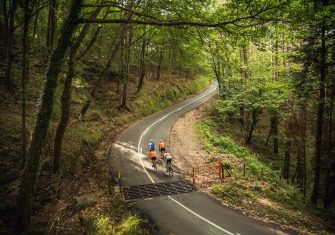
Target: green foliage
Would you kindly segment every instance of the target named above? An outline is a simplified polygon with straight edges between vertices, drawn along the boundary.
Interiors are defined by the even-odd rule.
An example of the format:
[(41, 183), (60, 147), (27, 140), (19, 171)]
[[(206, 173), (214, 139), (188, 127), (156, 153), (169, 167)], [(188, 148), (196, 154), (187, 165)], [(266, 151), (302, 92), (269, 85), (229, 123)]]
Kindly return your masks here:
[(98, 110), (93, 109), (89, 110), (86, 116), (86, 120), (89, 121), (97, 121), (101, 120), (102, 115), (100, 111)]
[(88, 125), (81, 123), (77, 123), (67, 130), (64, 137), (63, 152), (64, 157), (63, 158), (63, 164), (62, 169), (65, 174), (70, 174), (74, 173), (82, 161), (84, 152), (83, 150), (84, 146), (94, 147), (98, 144), (102, 137), (103, 133), (103, 126), (98, 126), (94, 128)]
[(248, 148), (241, 146), (229, 137), (225, 136), (219, 136), (214, 133), (215, 122), (208, 120), (199, 123), (198, 126), (200, 128), (200, 132), (205, 140), (202, 145), (205, 150), (209, 152), (215, 152), (235, 155), (236, 157), (243, 158), (246, 163), (248, 171), (259, 179), (264, 179), (268, 180), (272, 182), (279, 182), (279, 172), (274, 171), (268, 167), (258, 160), (259, 156), (249, 151)]
[(101, 215), (97, 217), (95, 221), (96, 229), (95, 234), (100, 235), (106, 235), (113, 234), (114, 232), (114, 230), (113, 225), (109, 216), (105, 215)]
[[(158, 86), (157, 89), (151, 89), (141, 90), (137, 97), (138, 97), (134, 102), (134, 107), (140, 107), (140, 109), (136, 109), (135, 116), (139, 118), (147, 116), (169, 106), (177, 101), (183, 99), (187, 96), (196, 94), (206, 87), (211, 79), (204, 76), (202, 76), (181, 85), (177, 84), (177, 85), (168, 86), (164, 88)], [(145, 99), (138, 98), (142, 97)]]
[[(241, 146), (228, 136), (219, 136), (216, 131), (217, 124), (211, 119), (207, 119), (198, 123), (197, 128), (202, 140), (202, 147), (207, 151), (213, 153), (232, 154), (237, 158), (242, 158), (246, 164), (246, 176), (241, 175), (243, 169), (238, 169), (226, 160), (222, 162), (225, 169), (231, 169), (233, 179), (226, 181), (222, 184), (217, 184), (213, 186), (211, 193), (227, 202), (242, 208), (249, 208), (251, 202), (257, 204), (259, 200), (269, 200), (272, 203), (263, 205), (270, 215), (275, 215), (285, 220), (291, 220), (298, 224), (307, 223), (304, 216), (312, 214), (319, 216), (326, 220), (332, 217), (312, 206), (308, 199), (304, 197), (300, 190), (279, 178), (280, 172), (273, 170), (258, 159), (265, 157), (253, 153), (245, 147)], [(293, 216), (290, 211), (299, 212)]]
[(118, 223), (114, 222), (115, 218), (108, 214), (103, 213), (96, 216), (95, 217), (92, 224), (89, 226), (91, 231), (90, 232), (90, 233), (100, 235), (108, 235), (112, 234), (121, 235), (129, 235), (142, 234), (146, 234), (146, 231), (141, 227), (142, 225), (142, 221), (141, 219), (138, 215), (130, 214), (125, 215), (123, 219)]
[(116, 234), (119, 235), (131, 235), (140, 234), (144, 234), (142, 230), (141, 232), (140, 226), (142, 222), (142, 221), (138, 216), (134, 215), (130, 215), (126, 217), (118, 227), (117, 230)]

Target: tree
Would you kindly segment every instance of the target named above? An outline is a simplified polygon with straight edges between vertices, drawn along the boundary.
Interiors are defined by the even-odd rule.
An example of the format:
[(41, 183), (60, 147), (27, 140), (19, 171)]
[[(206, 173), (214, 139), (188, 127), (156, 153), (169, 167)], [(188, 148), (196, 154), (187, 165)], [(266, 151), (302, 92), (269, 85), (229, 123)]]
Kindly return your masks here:
[[(55, 173), (59, 172), (60, 167), (61, 163), (61, 157), (62, 145), (64, 134), (70, 118), (70, 108), (72, 88), (72, 81), (75, 74), (75, 69), (77, 57), (77, 54), (79, 47), (87, 33), (89, 29), (90, 24), (85, 24), (82, 29), (78, 37), (75, 42), (72, 46), (69, 53), (68, 66), (68, 70), (64, 84), (61, 102), (62, 110), (62, 114), (58, 126), (56, 133), (55, 140), (54, 148), (53, 169)], [(100, 12), (103, 8), (97, 8), (93, 14), (92, 12), (91, 18), (95, 18)]]
[(22, 139), (22, 167), (24, 166), (26, 159), (26, 144), (27, 146), (26, 139), (26, 85), (27, 79), (29, 76), (29, 58), (28, 60), (29, 52), (29, 43), (28, 39), (29, 33), (30, 9), (30, 7), (29, 0), (26, 0), (24, 6), (24, 31), (22, 37), (22, 46), (23, 50), (22, 57), (22, 69), (21, 80), (22, 112), (22, 123), (21, 127)]
[(45, 82), (41, 97), (41, 101), (34, 130), (32, 141), (27, 154), (27, 162), (23, 174), (20, 186), (17, 207), (16, 230), (21, 231), (28, 230), (30, 226), (30, 217), (32, 208), (33, 196), (38, 176), (38, 174), (43, 145), (45, 142), (46, 136), (48, 132), (51, 115), (53, 107), (55, 90), (57, 86), (58, 78), (62, 66), (66, 51), (67, 51), (71, 43), (71, 39), (78, 22), (80, 10), (81, 10), (80, 6), (83, 0), (72, 0), (69, 15), (63, 25), (58, 43), (51, 55), (47, 70), (45, 76)]

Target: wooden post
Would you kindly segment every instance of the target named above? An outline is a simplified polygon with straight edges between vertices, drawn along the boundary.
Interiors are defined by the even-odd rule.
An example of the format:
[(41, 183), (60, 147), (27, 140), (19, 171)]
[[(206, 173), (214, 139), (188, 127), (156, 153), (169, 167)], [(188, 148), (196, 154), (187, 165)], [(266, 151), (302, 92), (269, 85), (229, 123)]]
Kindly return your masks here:
[(195, 184), (195, 169), (193, 165), (192, 170), (193, 184), (194, 186)]
[(243, 163), (243, 176), (245, 176), (245, 172), (246, 168), (245, 170), (246, 165), (245, 167), (245, 160)]
[(121, 174), (119, 169), (118, 176), (118, 181), (119, 187), (120, 195), (121, 199), (123, 197), (121, 187)]
[(218, 168), (219, 166), (219, 179), (222, 179), (222, 162), (221, 161), (217, 162), (219, 163)]

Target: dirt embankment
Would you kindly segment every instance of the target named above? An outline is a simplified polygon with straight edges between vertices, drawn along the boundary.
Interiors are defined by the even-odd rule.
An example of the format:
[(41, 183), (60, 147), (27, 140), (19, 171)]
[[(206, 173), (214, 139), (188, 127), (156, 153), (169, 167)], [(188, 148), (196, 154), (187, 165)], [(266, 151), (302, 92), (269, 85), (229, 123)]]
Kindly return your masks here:
[(213, 100), (211, 99), (197, 108), (185, 114), (176, 121), (173, 126), (170, 135), (170, 146), (173, 157), (173, 164), (176, 171), (184, 175), (185, 179), (192, 180), (192, 171), (194, 166), (195, 172), (195, 180), (198, 187), (203, 187), (207, 191), (211, 184), (220, 181), (218, 177), (219, 171), (218, 161), (220, 161), (231, 157), (225, 154), (217, 154), (214, 156), (201, 149), (202, 141), (196, 130), (197, 121), (201, 120), (205, 112), (206, 106)]
[(196, 133), (196, 124), (197, 120), (201, 119), (202, 112), (205, 106), (203, 105), (185, 114), (175, 122), (172, 128), (170, 136), (170, 147), (174, 157), (173, 163), (183, 174), (187, 175), (191, 174), (192, 170), (192, 166), (205, 164), (205, 163), (209, 156), (205, 151), (201, 150), (201, 143), (199, 138)]

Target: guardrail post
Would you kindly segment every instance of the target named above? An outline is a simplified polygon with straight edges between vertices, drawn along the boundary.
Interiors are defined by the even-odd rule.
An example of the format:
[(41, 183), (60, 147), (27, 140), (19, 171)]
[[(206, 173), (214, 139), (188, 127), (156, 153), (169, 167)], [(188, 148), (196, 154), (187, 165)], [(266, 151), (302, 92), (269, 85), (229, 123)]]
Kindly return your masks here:
[(195, 169), (193, 165), (192, 170), (192, 175), (193, 181), (193, 185), (195, 185)]
[(246, 171), (245, 160), (243, 163), (243, 176), (245, 176), (245, 169)]
[(222, 163), (221, 161), (217, 162), (219, 163), (218, 168), (219, 166), (219, 179), (222, 179), (222, 166), (223, 168)]

